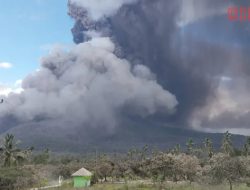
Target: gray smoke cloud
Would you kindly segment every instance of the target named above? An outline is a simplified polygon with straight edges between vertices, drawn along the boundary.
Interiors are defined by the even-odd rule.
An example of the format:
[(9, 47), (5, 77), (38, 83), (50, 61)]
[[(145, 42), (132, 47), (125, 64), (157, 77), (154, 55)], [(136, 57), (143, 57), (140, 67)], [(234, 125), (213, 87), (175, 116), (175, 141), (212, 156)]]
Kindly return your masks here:
[[(53, 51), (41, 61), (41, 67), (35, 72), (23, 79), (22, 88), (18, 93), (11, 93), (5, 98), (5, 103), (0, 108), (0, 127), (0, 132), (8, 131), (16, 134), (27, 142), (33, 143), (34, 139), (26, 137), (35, 137), (39, 145), (43, 140), (45, 145), (53, 139), (58, 138), (67, 143), (82, 142), (89, 137), (94, 138), (99, 135), (122, 128), (122, 133), (132, 125), (149, 126), (154, 127), (154, 123), (182, 127), (187, 127), (197, 130), (212, 132), (223, 132), (229, 129), (235, 133), (249, 134), (248, 126), (250, 109), (248, 97), (250, 91), (249, 80), (250, 68), (249, 63), (248, 28), (247, 24), (228, 22), (226, 13), (228, 6), (236, 4), (248, 5), (245, 1), (191, 0), (90, 0), (70, 0), (68, 13), (76, 21), (72, 30), (74, 41), (77, 45), (70, 50), (57, 50)], [(138, 127), (141, 133), (142, 127)]]
[[(109, 16), (107, 15), (96, 21), (89, 14), (88, 8), (83, 6), (80, 7), (69, 3), (69, 15), (76, 20), (75, 25), (72, 30), (75, 42), (80, 43), (91, 39), (94, 31), (100, 36), (108, 36), (112, 39), (116, 46), (115, 54), (119, 57), (127, 59), (132, 65), (139, 64), (147, 66), (156, 75), (156, 79), (163, 88), (167, 89), (175, 95), (179, 103), (177, 107), (177, 111), (172, 116), (168, 116), (159, 114), (151, 118), (154, 120), (172, 123), (176, 126), (184, 126), (203, 131), (221, 131), (229, 129), (236, 133), (243, 133), (250, 128), (246, 125), (248, 116), (247, 114), (250, 109), (249, 100), (246, 98), (249, 91), (249, 63), (248, 48), (249, 36), (247, 31), (249, 30), (247, 23), (229, 22), (227, 16), (227, 10), (229, 6), (248, 6), (250, 2), (243, 1), (205, 0), (139, 0), (130, 4), (124, 4)], [(220, 105), (220, 111), (214, 111), (218, 109), (218, 105)]]
[(90, 0), (92, 1), (86, 0), (69, 0), (69, 4), (73, 4), (79, 7), (85, 8), (88, 13), (89, 16), (94, 20), (98, 20), (103, 18), (104, 17), (108, 17), (114, 15), (119, 8), (123, 5), (126, 4), (130, 4), (135, 2), (138, 0), (106, 0), (102, 1), (98, 0)]
[(161, 87), (155, 79), (154, 75), (146, 66), (137, 64), (132, 66), (127, 60), (118, 58), (114, 53), (115, 47), (109, 38), (95, 38), (90, 41), (77, 45), (69, 50), (56, 50), (52, 52), (48, 56), (43, 58), (39, 69), (25, 78), (22, 83), (23, 92), (17, 94), (15, 93), (9, 94), (5, 101), (6, 103), (0, 106), (1, 124), (7, 124), (4, 119), (11, 116), (14, 122), (8, 125), (13, 126), (27, 123), (42, 122), (46, 121), (47, 125), (49, 121), (54, 124), (57, 120), (62, 126), (69, 122), (73, 126), (79, 127), (84, 129), (89, 128), (98, 128), (104, 130), (111, 130), (120, 125), (120, 119), (125, 119), (126, 115), (131, 115), (143, 118), (153, 115), (159, 112), (170, 114), (174, 112), (175, 108), (178, 103), (174, 95)]

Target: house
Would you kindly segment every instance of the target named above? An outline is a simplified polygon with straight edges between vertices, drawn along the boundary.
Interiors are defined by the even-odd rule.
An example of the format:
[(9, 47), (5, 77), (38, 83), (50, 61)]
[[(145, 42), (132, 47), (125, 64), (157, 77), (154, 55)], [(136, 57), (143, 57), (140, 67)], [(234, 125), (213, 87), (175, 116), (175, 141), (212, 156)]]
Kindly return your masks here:
[(75, 189), (76, 188), (88, 187), (90, 186), (91, 178), (93, 174), (91, 172), (84, 168), (82, 168), (76, 172), (73, 174), (72, 175)]

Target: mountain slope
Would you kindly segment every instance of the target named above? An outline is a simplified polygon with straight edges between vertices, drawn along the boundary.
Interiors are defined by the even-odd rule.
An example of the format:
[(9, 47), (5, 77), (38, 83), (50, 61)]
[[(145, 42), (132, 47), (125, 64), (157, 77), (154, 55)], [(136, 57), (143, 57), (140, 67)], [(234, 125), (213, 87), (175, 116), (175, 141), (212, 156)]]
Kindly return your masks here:
[[(97, 149), (104, 152), (114, 152), (112, 151), (123, 152), (131, 148), (140, 147), (147, 145), (152, 148), (166, 150), (173, 147), (177, 144), (181, 144), (184, 150), (186, 142), (191, 137), (197, 145), (201, 145), (205, 138), (207, 137), (211, 138), (216, 148), (219, 148), (224, 134), (206, 133), (199, 132), (184, 128), (169, 127), (157, 124), (144, 123), (144, 125), (136, 123), (128, 123), (128, 126), (114, 129), (93, 129), (89, 130), (79, 127), (73, 127), (72, 125), (62, 126), (56, 123), (52, 126), (45, 123), (41, 122), (39, 123), (30, 123), (29, 125), (19, 126), (1, 134), (2, 138), (7, 133), (13, 133), (16, 137), (16, 138), (21, 140), (21, 146), (34, 146), (38, 150), (42, 150), (46, 148), (56, 152), (73, 152), (77, 153), (92, 152)], [(245, 140), (245, 136), (233, 135), (233, 142), (236, 147), (241, 147)]]

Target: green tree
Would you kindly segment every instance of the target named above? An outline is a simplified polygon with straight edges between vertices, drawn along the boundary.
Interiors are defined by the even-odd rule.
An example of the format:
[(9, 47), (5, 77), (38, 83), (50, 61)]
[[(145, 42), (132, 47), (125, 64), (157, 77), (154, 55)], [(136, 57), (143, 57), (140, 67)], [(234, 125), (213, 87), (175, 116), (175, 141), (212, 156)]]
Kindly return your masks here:
[(104, 179), (105, 183), (107, 180), (107, 178), (112, 176), (112, 173), (114, 168), (114, 164), (110, 159), (109, 157), (104, 154), (99, 157), (98, 163), (95, 169), (96, 175), (98, 176), (95, 176), (101, 179)]
[(48, 148), (46, 149), (42, 152), (43, 153), (37, 154), (38, 155), (34, 156), (33, 161), (35, 164), (47, 164), (49, 162), (50, 156), (50, 152)]
[(182, 177), (182, 179), (186, 180), (190, 182), (190, 184), (195, 181), (195, 179), (199, 176), (201, 169), (200, 163), (199, 159), (195, 156), (183, 154), (181, 154), (175, 157), (175, 163), (178, 163), (175, 165), (175, 169), (177, 173), (176, 175), (178, 176), (178, 175)]
[(145, 160), (149, 149), (148, 145), (145, 145), (140, 152), (140, 159), (141, 161)]
[(247, 144), (245, 143), (242, 148), (242, 152), (241, 150), (243, 156), (248, 156), (249, 148)]
[(136, 148), (133, 148), (129, 150), (127, 154), (128, 158), (128, 159), (133, 160), (138, 151)]
[(210, 161), (211, 171), (210, 175), (211, 174), (213, 178), (216, 182), (222, 182), (225, 180), (227, 180), (229, 184), (231, 190), (233, 189), (233, 183), (240, 181), (241, 177), (245, 177), (246, 171), (246, 167), (243, 161), (241, 160), (237, 157), (232, 157), (227, 154), (224, 154), (220, 153), (218, 154), (213, 156), (211, 160)]
[(234, 153), (234, 149), (232, 144), (231, 135), (228, 131), (224, 134), (224, 136), (222, 141), (222, 145), (221, 148), (224, 153), (228, 155), (232, 155)]
[(151, 164), (149, 168), (149, 172), (150, 172), (152, 177), (156, 179), (158, 180), (156, 181), (162, 182), (167, 178), (165, 177), (170, 177), (170, 178), (174, 177), (175, 172), (177, 171), (175, 167), (176, 163), (175, 165), (174, 155), (170, 154), (167, 154), (162, 152), (160, 153), (151, 159)]
[(191, 138), (189, 138), (186, 144), (187, 148), (187, 152), (188, 154), (192, 154), (193, 153), (194, 143), (193, 139)]
[(3, 158), (4, 164), (5, 167), (9, 167), (15, 165), (21, 164), (27, 157), (28, 152), (32, 150), (31, 149), (23, 151), (18, 148), (17, 147), (17, 143), (15, 140), (14, 135), (10, 134), (7, 134), (4, 139), (4, 142), (0, 150)]
[(244, 144), (242, 149), (242, 153), (244, 156), (248, 156), (249, 155), (250, 145), (250, 137), (247, 137), (245, 144)]
[(179, 155), (181, 152), (181, 146), (182, 145), (178, 144), (173, 148), (172, 153), (175, 155)]
[(204, 148), (210, 159), (211, 157), (212, 159), (213, 153), (213, 144), (211, 139), (208, 138), (207, 137), (203, 143), (204, 143)]

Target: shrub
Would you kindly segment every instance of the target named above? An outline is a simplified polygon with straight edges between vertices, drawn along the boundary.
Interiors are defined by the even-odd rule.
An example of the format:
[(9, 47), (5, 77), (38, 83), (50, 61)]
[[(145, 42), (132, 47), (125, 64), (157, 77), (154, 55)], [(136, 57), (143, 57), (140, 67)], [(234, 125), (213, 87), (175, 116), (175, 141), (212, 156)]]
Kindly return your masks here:
[(37, 183), (37, 182), (33, 176), (34, 176), (34, 174), (30, 168), (1, 168), (0, 171), (0, 189), (3, 190), (23, 189), (30, 187)]

